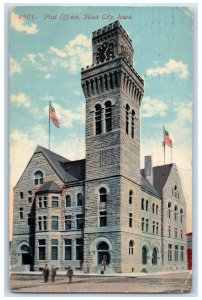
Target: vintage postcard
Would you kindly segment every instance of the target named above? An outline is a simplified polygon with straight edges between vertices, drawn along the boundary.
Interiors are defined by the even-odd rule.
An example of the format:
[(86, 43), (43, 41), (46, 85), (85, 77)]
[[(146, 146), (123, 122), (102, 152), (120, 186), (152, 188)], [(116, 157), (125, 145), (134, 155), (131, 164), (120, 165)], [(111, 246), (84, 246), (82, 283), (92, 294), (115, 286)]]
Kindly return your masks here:
[(187, 293), (192, 290), (192, 116), (193, 88), (193, 7), (126, 6), (17, 6), (10, 9), (10, 205), (10, 290), (15, 293)]

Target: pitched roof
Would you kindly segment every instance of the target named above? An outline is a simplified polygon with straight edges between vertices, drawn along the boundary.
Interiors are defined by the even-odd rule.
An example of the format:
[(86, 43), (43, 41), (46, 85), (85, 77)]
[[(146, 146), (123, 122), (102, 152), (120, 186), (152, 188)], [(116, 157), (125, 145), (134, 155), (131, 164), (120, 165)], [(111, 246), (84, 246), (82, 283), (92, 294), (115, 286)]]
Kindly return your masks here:
[[(140, 174), (140, 181), (141, 187), (145, 189), (149, 192), (159, 197), (163, 196), (161, 194), (161, 193), (158, 192), (151, 184), (143, 175), (144, 174)], [(142, 173), (142, 170), (139, 172)]]
[(153, 167), (153, 185), (156, 190), (160, 193), (162, 193), (163, 188), (165, 184), (170, 173), (171, 169), (173, 165), (174, 164), (168, 164), (166, 165), (165, 165)]
[(47, 182), (45, 182), (36, 192), (36, 194), (39, 194), (47, 192), (52, 193), (50, 192), (55, 193), (61, 193), (61, 189), (57, 186), (55, 182), (51, 181)]
[(35, 153), (37, 153), (42, 152), (60, 178), (63, 182), (71, 182), (83, 180), (85, 179), (85, 160), (83, 159), (84, 160), (71, 161), (47, 149), (41, 146), (37, 146)]

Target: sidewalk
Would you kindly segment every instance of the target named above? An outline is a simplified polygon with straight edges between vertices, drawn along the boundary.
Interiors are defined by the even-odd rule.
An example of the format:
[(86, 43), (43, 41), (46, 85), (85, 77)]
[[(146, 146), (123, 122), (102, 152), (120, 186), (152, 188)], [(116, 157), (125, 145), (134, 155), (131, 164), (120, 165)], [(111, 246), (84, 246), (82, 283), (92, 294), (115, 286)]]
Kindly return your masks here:
[[(165, 275), (176, 274), (187, 273), (187, 274), (191, 273), (192, 275), (192, 270), (179, 270), (181, 271), (177, 271), (159, 272), (155, 272), (145, 273), (141, 272), (135, 273), (107, 273), (103, 274), (95, 273), (87, 273), (76, 271), (74, 271), (74, 276), (82, 276), (86, 277), (90, 276), (95, 277), (134, 277), (140, 277)], [(10, 271), (10, 274), (27, 275), (33, 275), (33, 276), (37, 275), (41, 275), (43, 273), (40, 271), (26, 271), (24, 272)], [(67, 271), (57, 271), (57, 275), (62, 276), (66, 276)]]

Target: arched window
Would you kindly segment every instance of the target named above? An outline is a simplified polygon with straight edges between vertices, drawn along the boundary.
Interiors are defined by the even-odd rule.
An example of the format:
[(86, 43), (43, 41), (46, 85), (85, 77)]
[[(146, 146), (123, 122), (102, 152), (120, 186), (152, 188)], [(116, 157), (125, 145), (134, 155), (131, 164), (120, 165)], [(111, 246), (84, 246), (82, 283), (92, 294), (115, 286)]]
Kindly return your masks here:
[(131, 189), (129, 192), (129, 204), (132, 204), (133, 200), (133, 191)]
[(156, 205), (156, 215), (158, 215), (158, 205)]
[(134, 241), (131, 240), (129, 243), (129, 255), (133, 255), (134, 253)]
[(29, 253), (29, 247), (26, 245), (22, 245), (20, 249), (21, 249), (21, 251), (28, 253)]
[(41, 171), (37, 171), (37, 173), (36, 171), (34, 175), (35, 179), (34, 178), (35, 185), (43, 184), (43, 173)]
[(158, 249), (154, 248), (152, 254), (152, 263), (153, 265), (157, 265), (157, 250)]
[(174, 209), (175, 211), (174, 215), (175, 217), (175, 221), (177, 221), (177, 217), (178, 207), (176, 205)]
[(129, 131), (129, 112), (130, 108), (128, 104), (126, 106), (126, 132), (128, 135)]
[(103, 187), (99, 189), (99, 194), (100, 202), (106, 202), (107, 200), (107, 190)]
[(142, 251), (142, 263), (143, 265), (147, 264), (147, 250), (145, 246), (143, 246)]
[(102, 109), (100, 104), (97, 104), (95, 107), (95, 127), (96, 135), (101, 134), (102, 132)]
[(183, 209), (181, 207), (180, 212), (180, 220), (182, 224), (183, 218)]
[(112, 108), (110, 100), (109, 102), (108, 100), (105, 104), (105, 122), (106, 132), (108, 132), (112, 130)]
[(136, 111), (132, 110), (131, 119), (131, 137), (134, 138), (135, 134), (135, 112)]
[(77, 196), (77, 206), (82, 206), (83, 204), (83, 198), (81, 193), (78, 193)]
[(66, 207), (71, 207), (71, 199), (70, 195), (67, 195), (66, 198)]
[(155, 211), (155, 204), (153, 202), (152, 207), (152, 212), (154, 215)]
[(146, 211), (148, 211), (148, 200), (146, 200)]
[(141, 205), (143, 211), (144, 209), (144, 198), (142, 198), (142, 202)]
[(168, 206), (168, 216), (170, 219), (171, 215), (171, 203), (169, 201)]

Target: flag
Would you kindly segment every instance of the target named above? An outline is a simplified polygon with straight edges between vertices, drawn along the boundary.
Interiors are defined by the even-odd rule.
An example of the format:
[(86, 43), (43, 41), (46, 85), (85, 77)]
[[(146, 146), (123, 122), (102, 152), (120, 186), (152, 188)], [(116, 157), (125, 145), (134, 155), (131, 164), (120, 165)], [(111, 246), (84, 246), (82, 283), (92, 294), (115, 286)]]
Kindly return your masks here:
[(59, 120), (55, 112), (55, 110), (51, 104), (50, 103), (49, 109), (50, 115), (49, 116), (53, 123), (58, 129), (59, 127)]
[(164, 129), (164, 141), (166, 144), (168, 146), (172, 148), (173, 147), (172, 142), (172, 141), (169, 136), (169, 132), (168, 131)]

